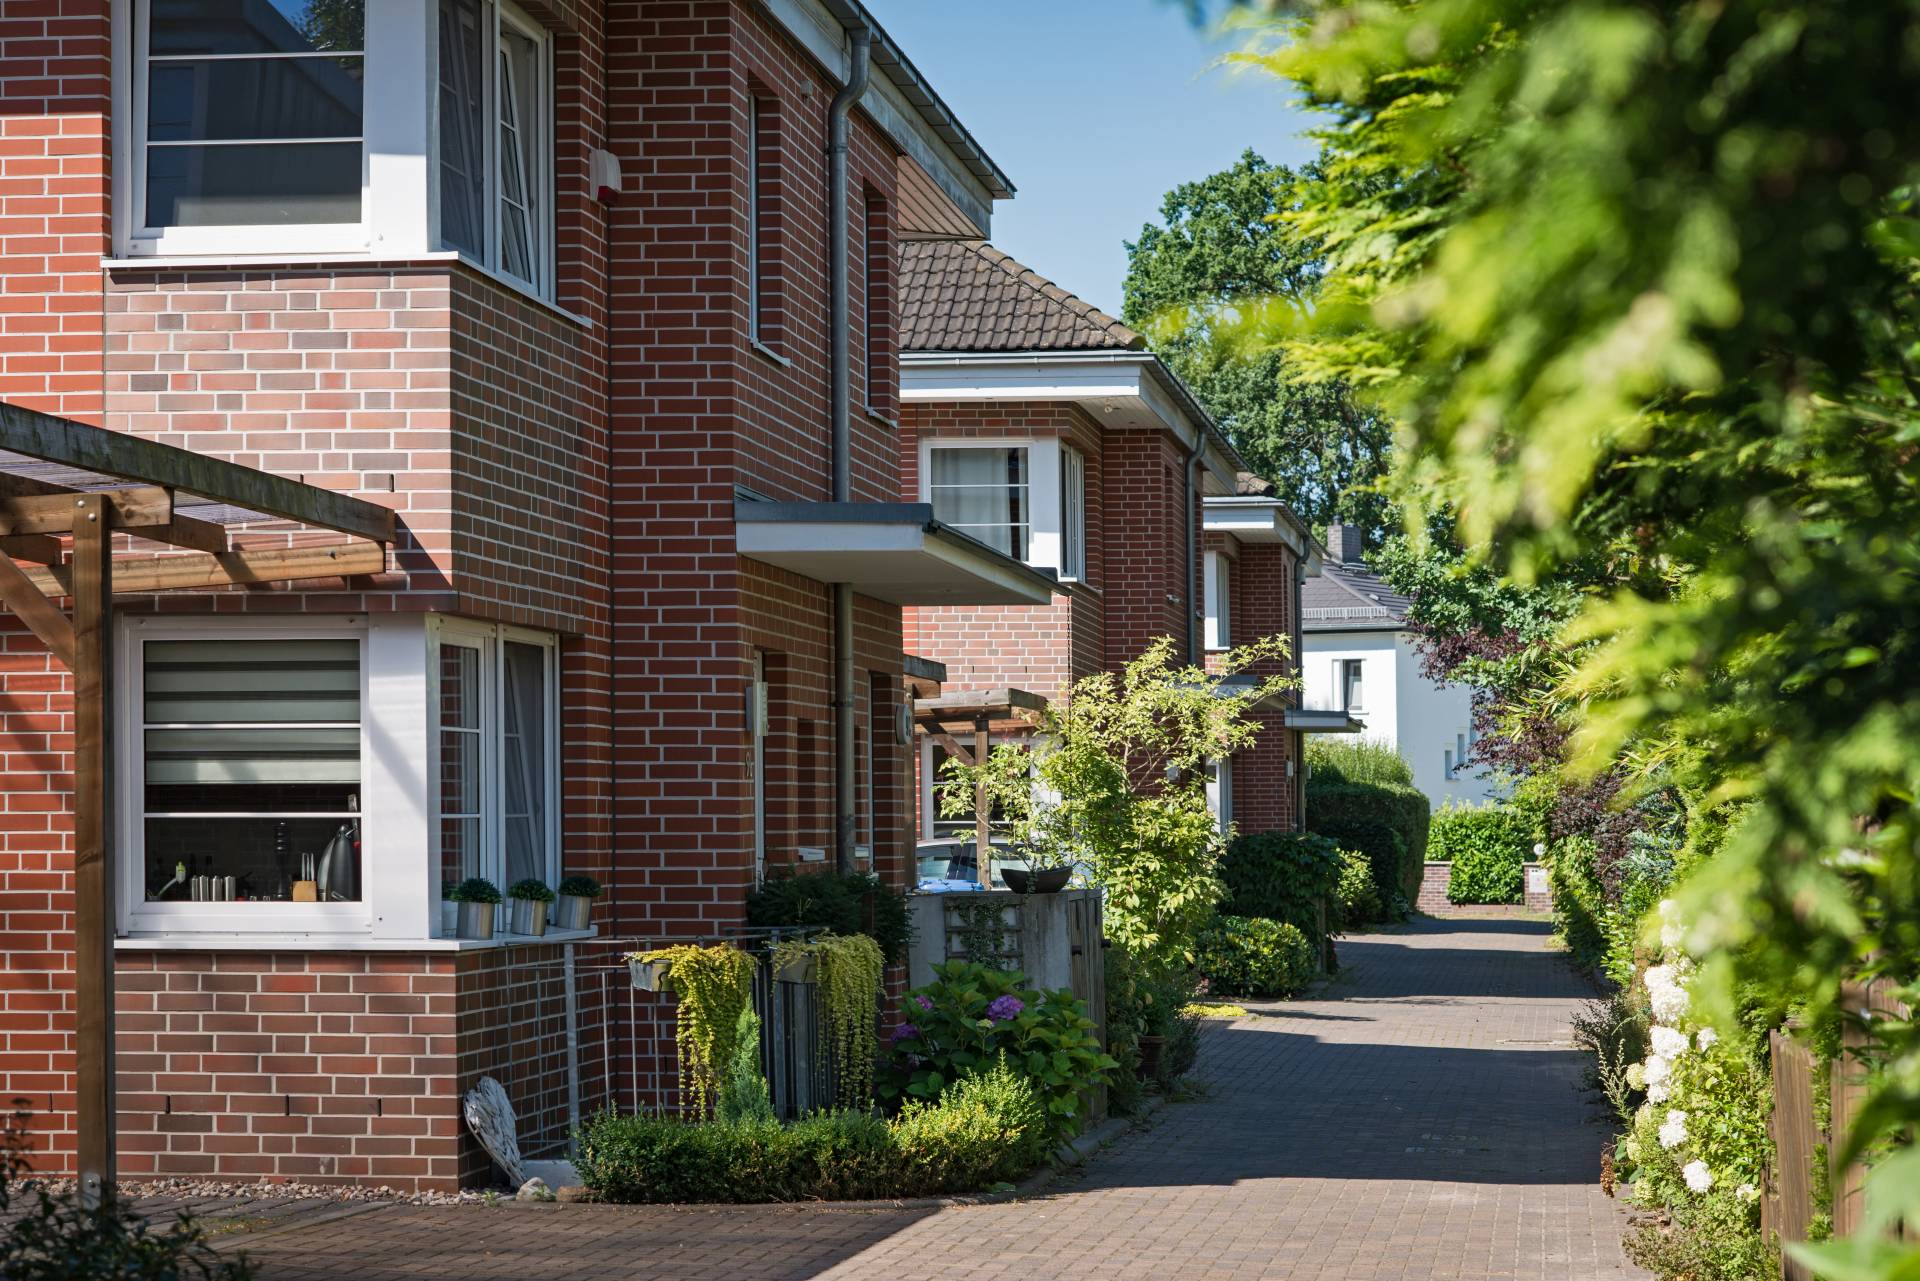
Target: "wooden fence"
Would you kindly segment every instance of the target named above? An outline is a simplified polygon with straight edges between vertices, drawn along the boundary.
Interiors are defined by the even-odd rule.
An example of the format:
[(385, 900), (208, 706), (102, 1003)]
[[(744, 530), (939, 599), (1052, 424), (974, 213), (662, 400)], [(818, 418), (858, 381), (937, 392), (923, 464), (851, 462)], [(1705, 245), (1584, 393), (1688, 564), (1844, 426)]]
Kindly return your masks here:
[[(1894, 998), (1897, 984), (1884, 978), (1865, 984), (1845, 983), (1841, 999), (1848, 1016), (1844, 1021), (1842, 1056), (1827, 1065), (1828, 1125), (1821, 1127), (1817, 1113), (1818, 1064), (1804, 1044), (1779, 1030), (1769, 1034), (1774, 1106), (1768, 1123), (1775, 1154), (1762, 1201), (1762, 1230), (1784, 1244), (1806, 1240), (1816, 1213), (1818, 1163), (1825, 1162), (1831, 1194), (1832, 1233), (1836, 1237), (1849, 1235), (1863, 1224), (1865, 1168), (1837, 1163), (1838, 1153), (1867, 1093), (1865, 1065), (1855, 1052), (1871, 1039), (1865, 1025), (1875, 1018), (1909, 1018), (1908, 1009)], [(1783, 1253), (1782, 1274), (1785, 1281), (1814, 1281), (1814, 1273)], [(1920, 1241), (1920, 1225), (1907, 1224), (1903, 1236)]]

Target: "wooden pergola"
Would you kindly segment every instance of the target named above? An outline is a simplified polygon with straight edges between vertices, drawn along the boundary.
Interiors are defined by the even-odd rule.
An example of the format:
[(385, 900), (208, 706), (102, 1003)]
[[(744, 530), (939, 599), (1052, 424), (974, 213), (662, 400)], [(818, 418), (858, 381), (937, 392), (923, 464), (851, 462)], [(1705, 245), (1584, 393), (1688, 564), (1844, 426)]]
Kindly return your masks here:
[[(114, 595), (373, 575), (385, 570), (396, 523), (391, 509), (209, 456), (0, 402), (0, 563), (0, 600), (74, 674), (74, 837), (77, 1161), (83, 1195), (92, 1200), (112, 1195), (116, 1178), (113, 1032), (115, 907), (108, 763), (111, 758), (111, 623)], [(348, 537), (325, 545), (295, 544), (296, 525)], [(279, 545), (233, 546), (236, 531)]]
[[(991, 731), (997, 726), (1014, 725), (1028, 729), (1047, 706), (1046, 698), (1020, 689), (1004, 688), (946, 693), (914, 700), (914, 717), (916, 725), (951, 756), (969, 767), (984, 761), (988, 754)], [(990, 855), (990, 817), (984, 782), (975, 784), (976, 859), (984, 877)], [(963, 743), (956, 732), (963, 733), (972, 731), (971, 745)]]

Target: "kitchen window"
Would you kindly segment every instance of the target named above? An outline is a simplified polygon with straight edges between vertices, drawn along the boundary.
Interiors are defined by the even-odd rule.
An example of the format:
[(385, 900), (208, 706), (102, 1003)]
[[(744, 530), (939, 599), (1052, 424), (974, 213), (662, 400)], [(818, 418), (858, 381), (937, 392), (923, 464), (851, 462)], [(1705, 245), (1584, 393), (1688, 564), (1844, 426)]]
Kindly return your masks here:
[(116, 43), (116, 110), (130, 125), (115, 163), (131, 199), (118, 232), (126, 255), (367, 254), (390, 256), (453, 251), (541, 297), (552, 297), (554, 274), (554, 82), (550, 35), (507, 0), (206, 0), (128, 0), (129, 27)]
[(930, 496), (935, 518), (1005, 554), (1021, 560), (1027, 560), (1032, 530), (1029, 502), (1029, 451), (1025, 446), (1011, 447), (941, 447), (931, 450)]

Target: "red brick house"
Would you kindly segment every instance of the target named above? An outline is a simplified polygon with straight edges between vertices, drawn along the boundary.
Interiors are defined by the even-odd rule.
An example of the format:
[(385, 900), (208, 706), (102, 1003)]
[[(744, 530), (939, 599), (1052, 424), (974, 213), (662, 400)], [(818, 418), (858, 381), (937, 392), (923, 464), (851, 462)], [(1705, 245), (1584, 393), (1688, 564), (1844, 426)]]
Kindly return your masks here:
[[(1046, 606), (1049, 579), (956, 533), (901, 496), (893, 256), (902, 234), (982, 235), (1009, 182), (855, 0), (87, 0), (8, 0), (0, 17), (0, 400), (229, 459), (393, 507), (399, 531), (385, 574), (289, 587), (115, 600), (113, 858), (119, 1172), (343, 1180), (443, 1189), (484, 1175), (487, 1162), (458, 1121), (459, 1094), (485, 1073), (508, 1085), (530, 1153), (555, 1146), (581, 1107), (654, 1100), (670, 1076), (638, 1058), (613, 962), (621, 948), (726, 928), (766, 866), (819, 859), (900, 875), (911, 844), (910, 754), (900, 729), (903, 604), (962, 601)], [(75, 1141), (70, 678), (28, 631), (1, 618), (0, 1091), (26, 1099), (43, 1168), (72, 1169)], [(479, 943), (449, 937), (441, 889), (464, 877), (556, 879), (579, 871), (608, 884), (594, 935)], [(289, 869), (320, 849), (349, 849), (316, 901), (292, 900)], [(233, 898), (183, 902), (177, 869), (235, 877)]]
[[(1157, 637), (1172, 636), (1193, 664), (1207, 664), (1232, 643), (1280, 633), (1299, 646), (1298, 579), (1318, 567), (1310, 534), (1245, 466), (1193, 395), (1129, 328), (979, 239), (910, 240), (902, 246), (901, 397), (903, 498), (930, 503), (939, 518), (1059, 578), (1065, 591), (1049, 603), (1010, 608), (918, 607), (905, 611), (907, 648), (946, 664), (949, 690), (1018, 688), (1053, 699), (1078, 677), (1123, 666)], [(1245, 758), (1221, 763), (1213, 788), (1222, 818), (1246, 831), (1289, 830), (1300, 825), (1302, 782), (1297, 700), (1260, 713), (1270, 726)], [(924, 840), (970, 828), (971, 820), (940, 817), (931, 795), (941, 748), (926, 738), (920, 745), (920, 835)]]

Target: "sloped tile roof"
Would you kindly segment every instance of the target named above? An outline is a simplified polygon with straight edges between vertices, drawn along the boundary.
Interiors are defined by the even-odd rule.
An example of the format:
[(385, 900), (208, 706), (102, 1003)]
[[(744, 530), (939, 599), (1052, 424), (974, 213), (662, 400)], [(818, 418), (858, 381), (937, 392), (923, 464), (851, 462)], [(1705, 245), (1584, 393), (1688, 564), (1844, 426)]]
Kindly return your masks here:
[(1141, 335), (981, 240), (923, 240), (903, 242), (901, 249), (902, 351), (932, 352), (1071, 350), (1141, 350), (1146, 344)]
[(1361, 564), (1340, 562), (1325, 558), (1320, 576), (1305, 578), (1301, 591), (1301, 630), (1308, 632), (1371, 630), (1397, 630), (1405, 626), (1411, 599), (1395, 591)]

